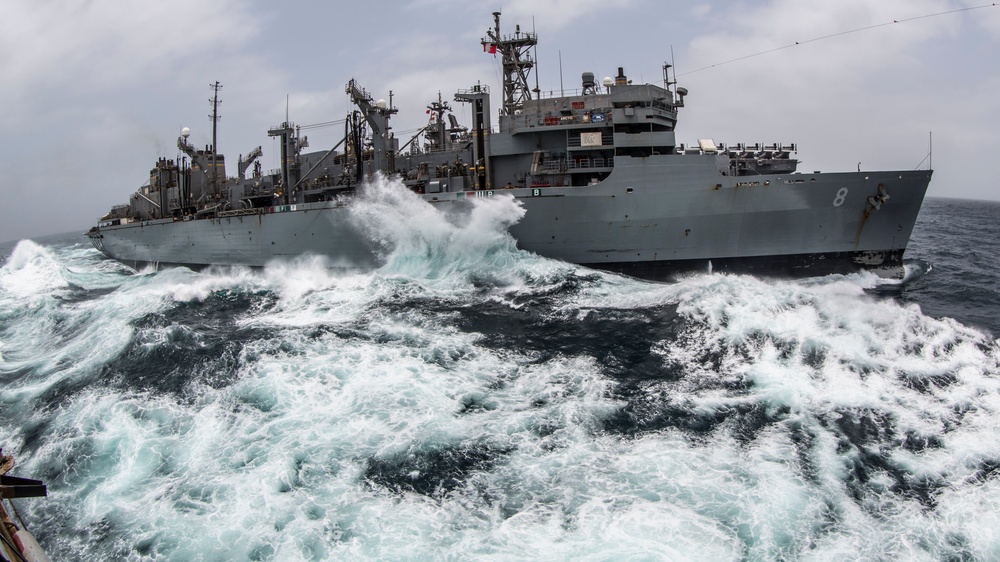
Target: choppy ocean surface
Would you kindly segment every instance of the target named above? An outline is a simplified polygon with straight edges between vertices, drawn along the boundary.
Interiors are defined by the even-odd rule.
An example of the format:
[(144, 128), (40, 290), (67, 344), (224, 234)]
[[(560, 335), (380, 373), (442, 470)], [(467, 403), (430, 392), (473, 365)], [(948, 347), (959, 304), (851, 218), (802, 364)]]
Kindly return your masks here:
[(705, 273), (686, 276), (673, 283), (651, 283), (598, 272), (517, 251), (503, 226), (518, 215), (511, 201), (482, 201), (477, 219), (461, 227), (434, 223), (412, 208), (383, 209), (406, 234), (384, 269), (341, 275), (308, 258), (255, 271), (241, 269), (134, 271), (105, 258), (76, 234), (0, 245), (0, 444), (19, 461), (13, 474), (45, 480), (49, 498), (17, 500), (18, 511), (54, 560), (523, 560), (996, 560), (1000, 558), (1000, 251), (998, 203), (927, 200), (910, 244), (907, 281), (887, 283), (867, 274), (784, 281)]

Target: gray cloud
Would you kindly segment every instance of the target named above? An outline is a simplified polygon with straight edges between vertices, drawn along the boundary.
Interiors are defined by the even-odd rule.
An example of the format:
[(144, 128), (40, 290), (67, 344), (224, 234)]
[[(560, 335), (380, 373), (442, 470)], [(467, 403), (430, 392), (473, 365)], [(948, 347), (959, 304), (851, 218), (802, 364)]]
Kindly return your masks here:
[[(159, 156), (173, 157), (179, 128), (190, 126), (194, 143), (209, 143), (208, 83), (224, 82), (220, 148), (232, 156), (263, 144), (265, 168), (278, 162), (265, 130), (284, 119), (287, 96), (290, 117), (301, 125), (339, 119), (351, 109), (342, 87), (353, 76), (380, 98), (391, 90), (401, 111), (394, 124), (398, 132), (422, 126), (425, 105), (441, 91), (444, 96), (480, 81), (498, 92), (496, 61), (478, 45), (495, 8), (454, 0), (422, 0), (405, 4), (378, 0), (349, 6), (308, 0), (285, 3), (186, 0), (164, 4), (11, 0), (0, 4), (0, 174), (0, 241), (87, 228), (112, 205), (125, 201)], [(681, 83), (691, 91), (677, 131), (683, 143), (706, 137), (725, 142), (798, 142), (802, 169), (831, 171), (864, 168), (912, 169), (926, 156), (929, 132), (933, 131), (935, 176), (930, 195), (997, 199), (984, 162), (1000, 151), (1000, 108), (994, 98), (1000, 82), (1000, 6), (904, 22), (816, 41), (809, 40), (852, 29), (978, 5), (954, 0), (821, 1), (817, 0), (722, 1), (697, 4), (643, 0), (625, 2), (503, 2), (505, 28), (537, 29), (540, 87), (547, 91), (577, 87), (581, 71), (610, 76), (622, 65), (632, 79), (657, 83), (673, 48)], [(336, 142), (337, 131), (309, 132), (314, 149)], [(796, 43), (800, 45), (695, 72), (690, 71)]]

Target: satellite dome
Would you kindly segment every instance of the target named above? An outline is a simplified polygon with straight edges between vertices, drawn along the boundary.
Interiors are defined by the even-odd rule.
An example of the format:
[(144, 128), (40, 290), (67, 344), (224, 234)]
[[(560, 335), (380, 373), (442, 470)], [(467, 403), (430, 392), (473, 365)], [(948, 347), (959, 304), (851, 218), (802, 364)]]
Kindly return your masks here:
[(183, 127), (181, 130), (181, 136), (185, 139), (189, 137), (190, 133), (190, 129), (187, 127)]

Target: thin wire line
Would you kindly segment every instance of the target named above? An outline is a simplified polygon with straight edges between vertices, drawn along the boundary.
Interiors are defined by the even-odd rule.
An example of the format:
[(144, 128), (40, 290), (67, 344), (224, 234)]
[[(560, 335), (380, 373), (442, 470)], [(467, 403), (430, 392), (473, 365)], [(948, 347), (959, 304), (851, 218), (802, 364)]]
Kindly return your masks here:
[(795, 43), (740, 57), (679, 74), (676, 76), (685, 76), (727, 64), (806, 44), (836, 37), (886, 26), (939, 16), (997, 6), (997, 3), (994, 3), (971, 7), (957, 9), (936, 13), (895, 20), (892, 21), (840, 32), (803, 41), (796, 41)]

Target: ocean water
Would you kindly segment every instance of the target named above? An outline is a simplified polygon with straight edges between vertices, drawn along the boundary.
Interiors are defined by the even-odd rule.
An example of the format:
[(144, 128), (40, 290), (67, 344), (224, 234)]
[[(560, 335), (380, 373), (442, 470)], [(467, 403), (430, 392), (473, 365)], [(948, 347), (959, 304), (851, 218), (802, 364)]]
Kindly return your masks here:
[(705, 273), (657, 284), (598, 272), (520, 252), (504, 230), (521, 212), (510, 199), (482, 200), (465, 225), (436, 220), (435, 211), (387, 184), (358, 211), (391, 251), (386, 267), (369, 273), (336, 273), (315, 257), (258, 269), (134, 271), (103, 257), (77, 234), (0, 245), (0, 444), (19, 461), (14, 474), (45, 480), (48, 498), (17, 500), (18, 511), (54, 560), (1000, 560), (1000, 283), (999, 204), (928, 199), (911, 240), (905, 282), (886, 282), (867, 274), (787, 281)]

